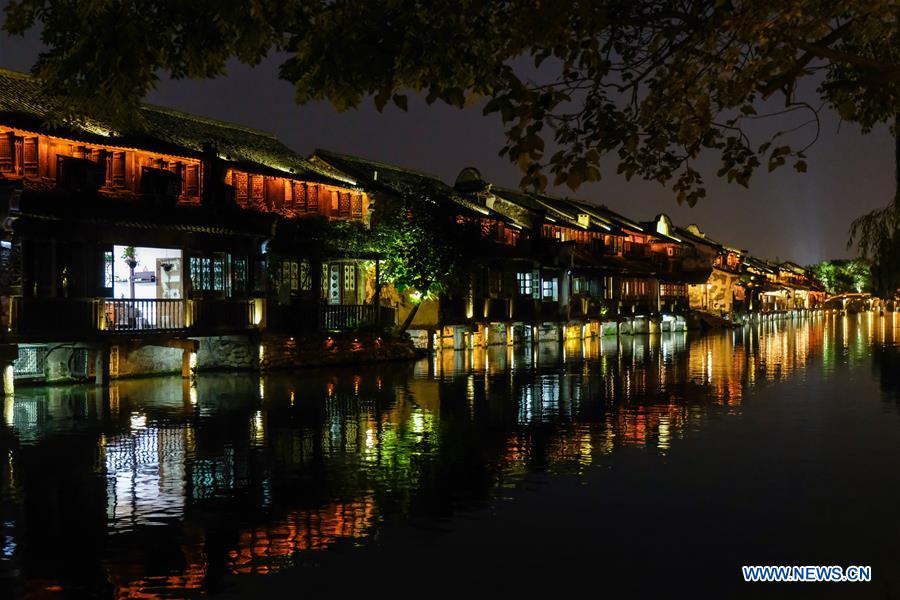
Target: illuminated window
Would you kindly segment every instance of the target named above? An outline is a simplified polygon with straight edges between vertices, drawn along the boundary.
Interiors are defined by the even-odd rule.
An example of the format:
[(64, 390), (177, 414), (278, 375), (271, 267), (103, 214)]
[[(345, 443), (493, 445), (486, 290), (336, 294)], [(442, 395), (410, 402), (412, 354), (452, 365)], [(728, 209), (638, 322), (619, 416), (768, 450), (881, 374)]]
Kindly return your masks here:
[(199, 292), (219, 292), (224, 293), (225, 289), (225, 258), (223, 254), (217, 254), (212, 256), (191, 256), (189, 262), (189, 270), (191, 278), (191, 285), (194, 291)]
[(212, 269), (212, 289), (215, 291), (224, 291), (225, 287), (225, 263), (224, 256), (216, 256), (211, 259)]
[(103, 256), (103, 288), (113, 288), (114, 282), (114, 259), (112, 251), (104, 251)]
[(530, 296), (533, 294), (533, 276), (531, 272), (518, 272), (516, 275), (519, 295)]
[(205, 290), (210, 290), (212, 287), (211, 259), (208, 257), (202, 257), (200, 260), (200, 289)]
[(542, 299), (546, 301), (554, 301), (558, 300), (558, 279), (554, 277), (555, 278), (547, 278), (542, 280)]

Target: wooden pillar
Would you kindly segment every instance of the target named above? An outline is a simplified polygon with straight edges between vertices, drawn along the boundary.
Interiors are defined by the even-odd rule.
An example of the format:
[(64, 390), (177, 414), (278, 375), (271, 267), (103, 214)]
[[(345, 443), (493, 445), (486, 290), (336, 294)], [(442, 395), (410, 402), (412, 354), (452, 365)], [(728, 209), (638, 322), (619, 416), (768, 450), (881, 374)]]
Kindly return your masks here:
[(191, 357), (193, 353), (187, 349), (182, 350), (181, 373), (183, 379), (189, 379), (192, 375), (192, 362)]
[(105, 386), (109, 385), (110, 379), (110, 348), (107, 346), (101, 346), (97, 352), (95, 362), (95, 384)]
[(381, 294), (380, 269), (380, 260), (376, 258), (375, 263), (375, 287), (374, 292), (373, 303), (376, 307), (380, 306)]
[(13, 364), (18, 357), (18, 346), (14, 344), (5, 344), (0, 347), (0, 375), (2, 375), (3, 393), (3, 397), (11, 397), (14, 393), (14, 371)]
[(12, 363), (2, 364), (3, 393), (4, 397), (10, 397), (14, 395), (14, 372)]

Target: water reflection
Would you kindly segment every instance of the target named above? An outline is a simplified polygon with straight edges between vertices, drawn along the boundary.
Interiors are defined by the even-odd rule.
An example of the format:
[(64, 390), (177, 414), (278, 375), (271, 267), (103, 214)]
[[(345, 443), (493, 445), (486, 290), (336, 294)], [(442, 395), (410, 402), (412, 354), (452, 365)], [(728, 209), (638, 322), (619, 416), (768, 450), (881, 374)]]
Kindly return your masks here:
[(41, 596), (48, 592), (116, 598), (180, 598), (220, 589), (235, 577), (269, 574), (304, 562), (310, 554), (343, 544), (363, 544), (391, 521), (430, 523), (493, 505), (500, 489), (518, 485), (535, 473), (584, 473), (629, 448), (664, 455), (680, 440), (701, 430), (706, 421), (739, 414), (748, 389), (792, 378), (820, 377), (870, 360), (886, 394), (900, 401), (899, 359), (895, 344), (900, 319), (869, 314), (853, 318), (825, 314), (800, 324), (769, 322), (702, 338), (680, 334), (546, 344), (520, 348), (496, 347), (444, 354), (415, 364), (313, 372), (289, 376), (203, 376), (192, 385), (177, 378), (121, 382), (104, 391), (91, 387), (22, 389), (4, 402), (0, 446), (0, 586), (3, 597)]

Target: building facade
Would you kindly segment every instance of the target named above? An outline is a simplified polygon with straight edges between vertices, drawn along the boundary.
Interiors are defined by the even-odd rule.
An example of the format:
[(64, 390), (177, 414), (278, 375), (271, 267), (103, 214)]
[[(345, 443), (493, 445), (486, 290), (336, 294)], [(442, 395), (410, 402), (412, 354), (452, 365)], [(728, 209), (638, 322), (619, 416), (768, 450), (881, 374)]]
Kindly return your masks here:
[[(202, 368), (259, 368), (279, 352), (300, 346), (300, 339), (325, 339), (344, 331), (386, 331), (405, 322), (420, 346), (455, 348), (613, 334), (651, 333), (686, 327), (685, 314), (702, 313), (733, 322), (749, 314), (813, 310), (822, 305), (825, 292), (810, 272), (796, 264), (767, 262), (708, 238), (696, 225), (677, 227), (666, 214), (642, 223), (593, 202), (505, 188), (486, 182), (475, 168), (464, 168), (452, 186), (430, 174), (321, 149), (306, 159), (264, 132), (159, 107), (142, 107), (130, 131), (88, 117), (54, 127), (54, 99), (44, 97), (38, 83), (27, 75), (0, 70), (0, 357), (5, 381), (107, 380), (112, 377), (176, 370), (185, 375)], [(375, 239), (380, 219), (397, 208), (436, 215), (440, 227), (478, 231), (476, 244), (460, 257), (461, 280), (432, 297), (393, 287), (381, 277), (382, 255), (358, 239)]]

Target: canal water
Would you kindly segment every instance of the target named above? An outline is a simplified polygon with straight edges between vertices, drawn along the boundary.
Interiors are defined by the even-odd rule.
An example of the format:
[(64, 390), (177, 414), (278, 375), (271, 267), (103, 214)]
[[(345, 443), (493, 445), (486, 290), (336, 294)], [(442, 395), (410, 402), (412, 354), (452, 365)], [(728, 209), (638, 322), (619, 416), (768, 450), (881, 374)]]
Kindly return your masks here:
[[(325, 590), (329, 597), (367, 596), (654, 597), (900, 597), (900, 345), (900, 317), (867, 314), (769, 322), (711, 335), (673, 334), (443, 353), (420, 362), (270, 375), (203, 375), (191, 383), (174, 377), (121, 381), (105, 392), (92, 386), (21, 388), (3, 404), (0, 432), (0, 598), (298, 598)], [(767, 565), (871, 565), (873, 581), (866, 584), (744, 584), (740, 566)]]

